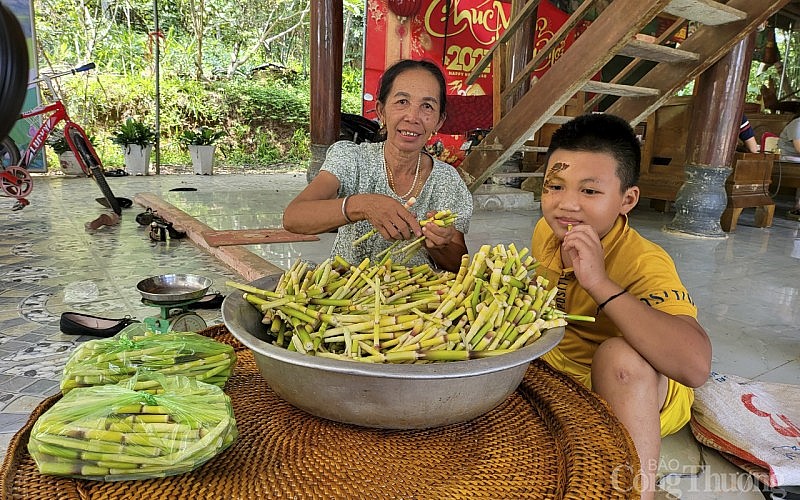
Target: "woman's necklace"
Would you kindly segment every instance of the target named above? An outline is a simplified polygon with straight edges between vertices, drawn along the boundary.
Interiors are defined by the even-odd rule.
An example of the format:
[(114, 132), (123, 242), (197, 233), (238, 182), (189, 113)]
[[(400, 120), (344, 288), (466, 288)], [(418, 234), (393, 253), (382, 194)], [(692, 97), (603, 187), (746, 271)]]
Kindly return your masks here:
[(385, 148), (382, 146), (382, 158), (384, 170), (386, 171), (388, 177), (389, 187), (404, 201), (408, 199), (410, 195), (414, 192), (417, 184), (420, 170), (422, 153), (419, 153), (418, 159), (412, 184), (409, 190), (405, 194), (401, 195), (396, 191), (392, 171), (388, 166), (385, 157)]

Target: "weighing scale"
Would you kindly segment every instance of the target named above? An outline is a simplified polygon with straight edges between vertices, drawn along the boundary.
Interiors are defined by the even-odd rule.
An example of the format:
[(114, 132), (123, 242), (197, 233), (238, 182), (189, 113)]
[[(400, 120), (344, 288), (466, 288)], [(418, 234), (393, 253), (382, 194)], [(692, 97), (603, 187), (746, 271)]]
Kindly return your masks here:
[(205, 320), (197, 314), (188, 309), (189, 305), (201, 299), (206, 293), (212, 283), (210, 279), (195, 275), (183, 274), (167, 274), (144, 279), (137, 284), (137, 288), (142, 296), (141, 300), (143, 304), (161, 309), (159, 316), (145, 318), (144, 322), (148, 330), (158, 333), (177, 332), (199, 332), (207, 327)]
[(182, 332), (199, 332), (207, 327), (205, 320), (197, 314), (188, 310), (188, 306), (199, 299), (195, 299), (186, 301), (170, 303), (161, 303), (141, 298), (142, 303), (146, 305), (160, 308), (162, 313), (157, 317), (149, 317), (144, 319), (145, 324), (149, 330), (159, 333), (165, 333), (169, 331)]

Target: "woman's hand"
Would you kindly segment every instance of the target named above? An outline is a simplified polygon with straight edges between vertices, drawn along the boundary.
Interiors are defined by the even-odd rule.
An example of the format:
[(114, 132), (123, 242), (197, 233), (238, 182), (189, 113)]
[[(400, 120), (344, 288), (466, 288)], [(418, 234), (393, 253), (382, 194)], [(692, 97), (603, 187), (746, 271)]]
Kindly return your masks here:
[[(445, 227), (441, 227), (432, 222), (422, 225), (422, 235), (426, 236), (425, 245), (428, 249), (435, 249), (447, 247), (451, 243), (458, 232), (453, 225)], [(432, 218), (437, 214), (434, 210), (426, 214), (426, 218)]]
[(423, 232), (415, 215), (407, 207), (391, 197), (379, 194), (362, 194), (352, 198), (356, 203), (352, 210), (358, 211), (359, 219), (367, 220), (386, 240), (406, 240), (421, 236)]

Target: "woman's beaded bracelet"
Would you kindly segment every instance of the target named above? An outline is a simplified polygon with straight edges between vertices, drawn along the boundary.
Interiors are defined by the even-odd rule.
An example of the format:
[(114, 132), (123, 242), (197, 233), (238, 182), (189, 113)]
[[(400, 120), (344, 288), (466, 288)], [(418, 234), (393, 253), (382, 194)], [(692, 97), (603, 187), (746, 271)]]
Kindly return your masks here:
[(622, 290), (622, 291), (615, 294), (611, 296), (603, 302), (597, 307), (596, 315), (600, 315), (599, 314), (604, 307), (613, 300), (619, 297), (625, 293), (626, 293), (626, 290)]
[(353, 222), (348, 216), (346, 212), (346, 204), (348, 199), (350, 195), (348, 195), (343, 198), (341, 208), (342, 215), (343, 215), (345, 219), (348, 224), (352, 224)]

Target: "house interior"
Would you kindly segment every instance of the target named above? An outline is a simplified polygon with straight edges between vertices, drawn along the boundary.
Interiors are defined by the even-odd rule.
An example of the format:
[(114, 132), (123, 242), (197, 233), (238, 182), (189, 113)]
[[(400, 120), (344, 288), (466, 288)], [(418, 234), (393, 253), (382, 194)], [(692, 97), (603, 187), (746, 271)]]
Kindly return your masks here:
[[(764, 22), (788, 30), (800, 19), (800, 0), (655, 0), (586, 0), (569, 9), (566, 23), (534, 53), (532, 44), (517, 42), (533, 37), (537, 1), (513, 2), (509, 26), (471, 71), (469, 82), (491, 66), (494, 99), (490, 100), (492, 127), (458, 167), (476, 197), (485, 186), (514, 178), (538, 200), (543, 159), (551, 134), (569, 118), (595, 110), (616, 114), (634, 124), (643, 144), (642, 199), (630, 218), (632, 226), (670, 252), (700, 311), (699, 319), (708, 332), (714, 348), (713, 370), (764, 382), (800, 386), (800, 223), (786, 216), (800, 187), (800, 164), (769, 148), (753, 154), (737, 150), (736, 133), (741, 115), (746, 114), (758, 138), (778, 134), (800, 108), (800, 100), (778, 84), (767, 82), (758, 102), (746, 102), (746, 86), (757, 33)], [(4, 449), (41, 399), (57, 391), (58, 370), (70, 350), (88, 338), (73, 338), (58, 331), (58, 315), (76, 309), (102, 316), (145, 318), (155, 313), (140, 301), (134, 284), (173, 265), (211, 277), (221, 293), (233, 293), (223, 282), (243, 277), (236, 269), (187, 241), (151, 242), (129, 211), (120, 226), (83, 231), (93, 211), (68, 193), (80, 188), (76, 179), (44, 178), (30, 201), (45, 210), (13, 212), (0, 200), (0, 225), (7, 234), (0, 247), (0, 442)], [(159, 176), (113, 179), (114, 191), (131, 197), (148, 192), (215, 230), (280, 227), (282, 209), (307, 183), (303, 171), (260, 176), (217, 175), (209, 177)], [(715, 450), (699, 444), (688, 427), (662, 442), (661, 488), (656, 497), (704, 500), (800, 498), (800, 488), (771, 488)], [(504, 242), (527, 248), (540, 211), (535, 201), (517, 208), (478, 207), (467, 240), (469, 248)], [(299, 257), (316, 263), (326, 259), (333, 236), (325, 233), (315, 242), (247, 245), (246, 250), (269, 266), (286, 269)], [(337, 86), (311, 83), (320, 100), (311, 115), (312, 175), (324, 156), (313, 148), (328, 146), (338, 138), (340, 117), (323, 103), (336, 101)], [(336, 81), (330, 69), (337, 43), (332, 48), (312, 45), (312, 73), (327, 74), (320, 82)], [(728, 169), (715, 186), (687, 185), (687, 175), (706, 169)], [(695, 223), (704, 202), (715, 203), (713, 232), (706, 232)], [(568, 35), (572, 43), (542, 75), (531, 76)], [(312, 20), (324, 19), (341, 1), (312, 2)], [(323, 39), (337, 24), (312, 22), (312, 30)], [(207, 325), (223, 322), (218, 311), (200, 312)], [(94, 294), (77, 294), (76, 283), (95, 283)], [(679, 213), (689, 213), (692, 220), (677, 221)], [(784, 54), (785, 66), (800, 59)], [(517, 162), (514, 171), (504, 170), (510, 162)], [(197, 191), (173, 191), (189, 185)], [(724, 200), (712, 198), (724, 189)], [(138, 201), (132, 211), (147, 208)]]

